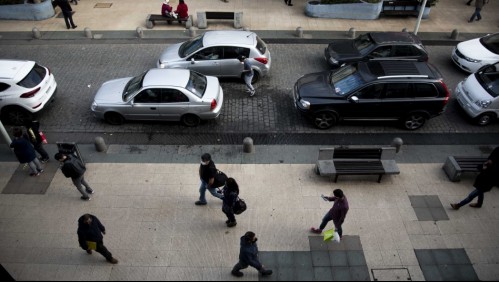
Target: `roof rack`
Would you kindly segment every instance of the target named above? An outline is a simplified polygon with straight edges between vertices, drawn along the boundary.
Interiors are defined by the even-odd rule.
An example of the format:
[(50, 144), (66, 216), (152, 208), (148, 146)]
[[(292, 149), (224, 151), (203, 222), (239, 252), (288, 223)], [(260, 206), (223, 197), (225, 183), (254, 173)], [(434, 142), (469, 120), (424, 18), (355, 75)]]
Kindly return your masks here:
[(427, 75), (391, 75), (389, 76), (382, 76), (378, 77), (378, 79), (382, 79), (397, 78), (429, 78), (429, 76)]

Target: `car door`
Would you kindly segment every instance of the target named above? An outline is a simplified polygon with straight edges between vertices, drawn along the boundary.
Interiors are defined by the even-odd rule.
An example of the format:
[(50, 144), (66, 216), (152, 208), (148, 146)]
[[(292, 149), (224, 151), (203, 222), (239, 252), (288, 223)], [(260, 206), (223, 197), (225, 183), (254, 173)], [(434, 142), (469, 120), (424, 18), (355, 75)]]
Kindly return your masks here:
[(219, 76), (221, 72), (220, 62), (222, 58), (223, 52), (222, 47), (214, 46), (216, 47), (208, 47), (200, 50), (191, 56), (188, 60), (190, 60), (189, 69), (196, 71), (205, 75)]
[(391, 57), (392, 55), (393, 46), (389, 45), (390, 46), (381, 46), (374, 49), (368, 56), (369, 59), (375, 59)]
[(161, 105), (161, 88), (146, 88), (148, 89), (143, 89), (135, 96), (131, 102), (129, 109), (122, 111), (126, 119), (135, 120), (156, 120), (161, 119), (160, 114), (159, 108)]
[(189, 111), (190, 100), (187, 95), (180, 90), (175, 88), (162, 88), (162, 95), (160, 109), (160, 113), (163, 120), (176, 121), (180, 120), (181, 116)]
[(370, 85), (366, 86), (349, 96), (348, 100), (350, 103), (349, 110), (344, 112), (343, 115), (347, 120), (349, 118), (354, 119), (370, 119), (379, 115), (379, 105), (381, 101), (381, 96), (384, 86), (382, 83), (377, 83)]
[(393, 47), (393, 57), (408, 59), (420, 59), (423, 55), (422, 51), (419, 50), (416, 46), (410, 45), (397, 45)]
[(221, 75), (228, 77), (240, 77), (244, 69), (243, 65), (237, 58), (242, 55), (249, 58), (250, 49), (248, 48), (232, 46), (223, 46), (223, 60), (221, 60)]
[(387, 82), (385, 86), (384, 90), (381, 96), (381, 100), (380, 104), (378, 108), (378, 113), (380, 118), (388, 118), (397, 119), (406, 115), (413, 109), (414, 98), (412, 90), (412, 83), (403, 83)]

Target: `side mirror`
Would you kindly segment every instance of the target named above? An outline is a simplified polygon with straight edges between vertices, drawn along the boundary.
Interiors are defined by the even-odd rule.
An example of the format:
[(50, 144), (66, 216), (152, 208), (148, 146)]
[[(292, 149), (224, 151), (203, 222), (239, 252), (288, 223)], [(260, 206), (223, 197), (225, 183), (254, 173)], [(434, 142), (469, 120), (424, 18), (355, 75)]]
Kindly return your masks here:
[(195, 62), (194, 58), (191, 58), (191, 64), (195, 64)]
[(359, 98), (356, 96), (351, 96), (349, 99), (350, 102), (357, 103), (359, 102)]

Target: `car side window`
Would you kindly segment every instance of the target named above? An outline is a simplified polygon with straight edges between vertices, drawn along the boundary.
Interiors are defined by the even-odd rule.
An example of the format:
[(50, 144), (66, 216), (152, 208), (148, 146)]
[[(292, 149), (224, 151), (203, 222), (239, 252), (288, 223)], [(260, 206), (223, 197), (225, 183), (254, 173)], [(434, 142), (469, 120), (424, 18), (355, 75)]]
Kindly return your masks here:
[(377, 48), (370, 54), (371, 59), (372, 58), (376, 58), (387, 57), (391, 55), (392, 50), (392, 46), (382, 46)]
[(250, 53), (248, 48), (239, 47), (231, 46), (225, 46), (227, 47), (223, 47), (224, 52), (223, 57), (225, 59), (236, 59), (239, 57), (238, 56), (242, 55), (246, 57), (249, 57), (249, 53)]
[(0, 83), (0, 92), (2, 92), (8, 89), (9, 87), (10, 89), (10, 85), (5, 83)]
[(400, 45), (394, 47), (394, 56), (401, 57), (407, 57), (418, 56), (422, 53), (417, 49), (417, 47), (409, 45)]
[(433, 84), (421, 83), (416, 83), (418, 84), (414, 84), (414, 96), (420, 98), (430, 98), (437, 97), (438, 95), (438, 91)]
[(409, 92), (411, 84), (409, 83), (388, 83), (385, 88), (384, 98), (387, 99), (395, 99), (412, 98)]
[(189, 102), (189, 98), (183, 93), (180, 91), (176, 89), (163, 89), (162, 92), (162, 98), (161, 102), (164, 103), (176, 103)]
[(161, 89), (146, 89), (137, 94), (134, 98), (134, 103), (158, 103), (160, 102), (161, 94)]
[(384, 85), (382, 84), (375, 84), (366, 87), (358, 91), (354, 96), (356, 96), (360, 99), (362, 100), (367, 99), (379, 99), (381, 95)]
[(222, 48), (220, 47), (211, 47), (201, 50), (194, 55), (193, 58), (196, 60), (201, 60), (199, 61), (206, 60), (216, 60), (221, 59), (222, 52)]

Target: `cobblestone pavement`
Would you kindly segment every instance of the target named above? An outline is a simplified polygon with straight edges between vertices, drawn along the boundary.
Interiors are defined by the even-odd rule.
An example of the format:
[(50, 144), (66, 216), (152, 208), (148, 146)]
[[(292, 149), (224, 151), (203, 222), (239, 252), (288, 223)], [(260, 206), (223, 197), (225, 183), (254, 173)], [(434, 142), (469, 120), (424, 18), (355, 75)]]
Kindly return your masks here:
[[(110, 134), (144, 134), (148, 136), (148, 143), (166, 143), (163, 141), (155, 140), (156, 136), (204, 136), (235, 134), (261, 134), (266, 135), (273, 134), (285, 144), (292, 134), (305, 134), (316, 137), (336, 134), (413, 134), (402, 129), (395, 123), (345, 123), (326, 131), (318, 130), (295, 110), (292, 98), (292, 88), (296, 80), (304, 74), (328, 69), (322, 55), (325, 44), (268, 44), (272, 54), (272, 65), (271, 74), (256, 84), (257, 96), (250, 99), (244, 91), (245, 87), (241, 80), (221, 79), (226, 97), (222, 113), (218, 120), (206, 122), (196, 128), (186, 128), (178, 123), (162, 122), (130, 122), (120, 126), (112, 126), (93, 118), (90, 108), (95, 93), (102, 83), (111, 79), (135, 75), (155, 66), (156, 59), (167, 44), (58, 44), (54, 43), (38, 45), (29, 44), (2, 45), (0, 57), (6, 58), (34, 60), (50, 68), (55, 75), (59, 87), (56, 101), (44, 111), (40, 118), (45, 132), (62, 140), (67, 138), (69, 132), (75, 140), (75, 133), (86, 137), (89, 133)], [(455, 101), (451, 101), (445, 114), (431, 120), (416, 133), (435, 134), (450, 133), (454, 134), (471, 133), (493, 134), (499, 132), (499, 123), (484, 128), (473, 125), (459, 107)], [(427, 46), (431, 60), (441, 71), (450, 90), (453, 91), (457, 83), (467, 76), (448, 59), (453, 46)]]

